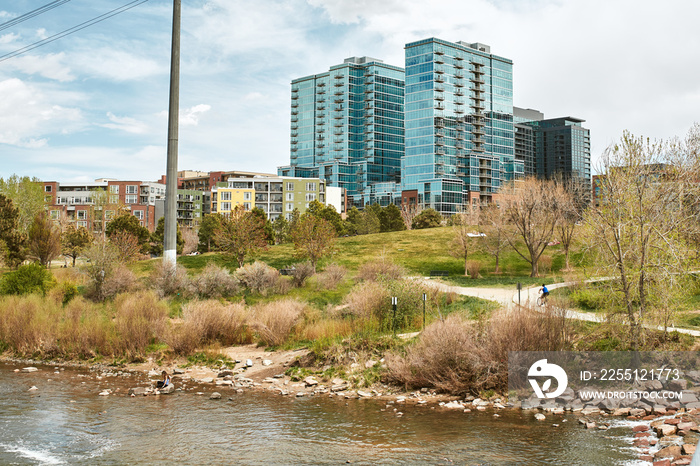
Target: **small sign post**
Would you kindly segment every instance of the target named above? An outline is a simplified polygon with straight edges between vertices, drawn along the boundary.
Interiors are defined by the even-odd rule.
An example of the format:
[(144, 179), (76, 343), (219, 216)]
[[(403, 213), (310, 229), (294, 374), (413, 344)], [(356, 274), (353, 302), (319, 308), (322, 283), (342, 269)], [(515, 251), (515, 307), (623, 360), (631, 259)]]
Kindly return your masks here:
[(392, 297), (393, 317), (393, 331), (395, 337), (396, 335), (396, 322), (397, 302), (397, 297)]
[(425, 293), (423, 293), (423, 330), (425, 329), (426, 321), (426, 308), (427, 294)]
[(517, 283), (518, 296), (519, 306), (521, 306), (521, 297), (522, 283), (520, 282)]

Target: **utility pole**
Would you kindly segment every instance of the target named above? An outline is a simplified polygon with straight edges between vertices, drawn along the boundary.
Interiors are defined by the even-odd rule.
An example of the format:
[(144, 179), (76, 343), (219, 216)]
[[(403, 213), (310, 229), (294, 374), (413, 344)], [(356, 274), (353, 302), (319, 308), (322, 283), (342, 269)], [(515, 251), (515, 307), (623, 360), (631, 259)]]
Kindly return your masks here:
[(177, 183), (178, 147), (179, 101), (180, 35), (181, 0), (173, 0), (173, 16), (171, 60), (170, 92), (167, 151), (166, 188), (164, 234), (163, 260), (165, 266), (174, 268), (176, 264), (177, 246)]

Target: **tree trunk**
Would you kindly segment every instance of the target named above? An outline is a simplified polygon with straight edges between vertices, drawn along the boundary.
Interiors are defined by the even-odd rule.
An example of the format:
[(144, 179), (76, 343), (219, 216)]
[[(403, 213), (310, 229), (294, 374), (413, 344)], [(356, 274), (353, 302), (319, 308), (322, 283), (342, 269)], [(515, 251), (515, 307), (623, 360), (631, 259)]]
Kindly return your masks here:
[(495, 257), (495, 269), (494, 273), (496, 274), (500, 274), (499, 263), (499, 254), (496, 254)]
[(466, 253), (465, 255), (464, 264), (464, 268), (465, 272), (464, 273), (465, 277), (469, 275), (468, 272), (468, 263), (467, 265), (468, 259), (467, 261), (468, 257)]

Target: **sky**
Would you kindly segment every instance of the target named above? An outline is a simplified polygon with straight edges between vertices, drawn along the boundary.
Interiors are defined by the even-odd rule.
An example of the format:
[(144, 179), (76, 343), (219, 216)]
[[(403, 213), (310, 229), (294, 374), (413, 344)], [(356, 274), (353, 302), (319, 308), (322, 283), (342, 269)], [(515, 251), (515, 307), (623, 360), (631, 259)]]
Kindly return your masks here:
[[(543, 111), (546, 118), (569, 116), (582, 118), (591, 132), (591, 153), (594, 168), (602, 152), (626, 131), (654, 139), (684, 137), (694, 122), (700, 121), (700, 35), (697, 31), (700, 1), (598, 0), (184, 0), (182, 12), (179, 154), (179, 170), (240, 170), (276, 173), (276, 166), (289, 164), (290, 82), (295, 78), (323, 72), (350, 56), (371, 56), (403, 68), (405, 43), (431, 37), (489, 44), (494, 54), (514, 60), (514, 105)], [(34, 176), (46, 181), (87, 182), (104, 177), (126, 180), (158, 180), (166, 171), (167, 122), (172, 16), (172, 0), (151, 0), (90, 27), (6, 61), (1, 56), (61, 32), (124, 5), (132, 0), (70, 0), (47, 12), (8, 28), (3, 24), (47, 4), (51, 0), (0, 0), (0, 176)]]

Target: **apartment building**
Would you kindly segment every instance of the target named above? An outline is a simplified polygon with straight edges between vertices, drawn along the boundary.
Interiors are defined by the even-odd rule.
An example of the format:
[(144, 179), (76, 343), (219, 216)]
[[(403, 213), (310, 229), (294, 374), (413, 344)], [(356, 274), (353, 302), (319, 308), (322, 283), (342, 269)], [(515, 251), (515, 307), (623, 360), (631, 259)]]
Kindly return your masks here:
[(348, 202), (359, 207), (377, 202), (372, 186), (377, 183), (394, 183), (396, 193), (400, 182), (401, 159), (404, 153), (404, 72), (402, 68), (386, 64), (381, 60), (369, 57), (351, 57), (332, 67), (326, 72), (293, 80), (291, 86), (290, 165), (277, 168), (280, 176), (324, 179), (327, 186), (343, 188), (348, 195)]

